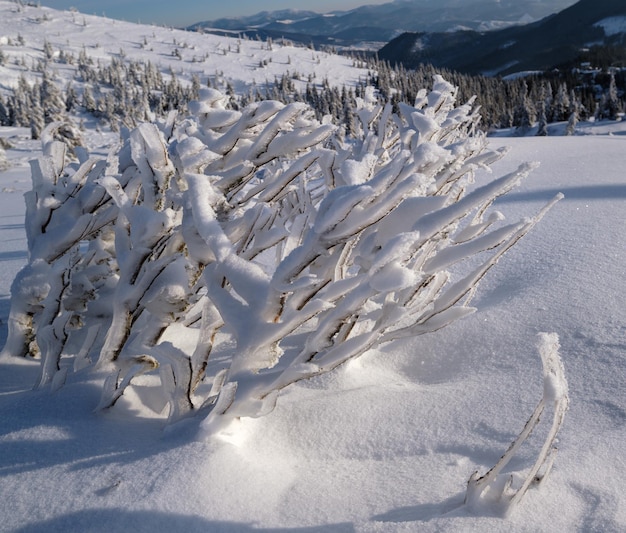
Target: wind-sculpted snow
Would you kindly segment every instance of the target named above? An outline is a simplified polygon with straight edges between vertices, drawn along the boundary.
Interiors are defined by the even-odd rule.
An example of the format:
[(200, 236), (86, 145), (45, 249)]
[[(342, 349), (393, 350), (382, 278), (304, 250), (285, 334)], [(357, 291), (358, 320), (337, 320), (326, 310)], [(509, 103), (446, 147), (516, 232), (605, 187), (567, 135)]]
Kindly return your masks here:
[[(492, 202), (518, 184), (534, 167), (531, 163), (471, 191), (473, 172), (501, 158), (505, 151), (487, 151), (485, 136), (476, 132), (477, 115), (470, 104), (455, 107), (455, 89), (438, 76), (431, 93), (421, 92), (414, 107), (401, 106), (399, 113), (365, 100), (359, 105), (360, 130), (355, 138), (343, 139), (331, 125), (318, 122), (305, 103), (257, 102), (240, 111), (226, 110), (226, 96), (206, 88), (191, 117), (143, 124), (129, 133), (120, 149), (105, 161), (85, 157), (82, 162), (66, 165), (64, 145), (52, 139), (55, 123), (44, 132), (44, 155), (32, 165), (33, 190), (27, 194), (29, 261), (13, 282), (9, 334), (3, 355), (40, 358), (41, 370), (37, 386), (59, 389), (70, 373), (95, 373), (102, 389), (98, 409), (112, 409), (128, 390), (140, 385), (144, 406), (174, 423), (197, 412), (202, 418), (199, 437), (206, 438), (224, 431), (235, 418), (263, 416), (273, 409), (281, 390), (295, 382), (325, 373), (387, 342), (432, 332), (474, 311), (469, 303), (479, 281), (500, 257), (537, 223), (558, 197), (532, 217), (504, 226), (501, 213), (486, 215)], [(172, 330), (187, 340), (178, 347), (169, 340)], [(454, 264), (455, 277), (445, 270)]]

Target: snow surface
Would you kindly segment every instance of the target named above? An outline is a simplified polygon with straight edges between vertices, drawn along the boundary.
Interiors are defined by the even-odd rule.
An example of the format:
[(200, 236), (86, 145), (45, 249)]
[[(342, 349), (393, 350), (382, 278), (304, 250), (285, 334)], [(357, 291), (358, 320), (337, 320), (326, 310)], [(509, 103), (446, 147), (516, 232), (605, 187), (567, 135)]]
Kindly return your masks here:
[[(484, 279), (474, 300), (478, 312), (436, 333), (401, 342), (367, 355), (325, 376), (286, 388), (272, 413), (261, 419), (244, 419), (232, 433), (207, 443), (193, 440), (193, 427), (163, 433), (162, 421), (133, 413), (131, 400), (105, 414), (94, 414), (100, 392), (90, 382), (72, 383), (54, 393), (30, 390), (38, 374), (38, 363), (19, 360), (0, 361), (0, 532), (88, 531), (205, 532), (277, 531), (368, 532), (501, 531), (514, 532), (593, 531), (614, 533), (626, 530), (625, 458), (626, 426), (626, 309), (623, 303), (626, 267), (626, 130), (624, 123), (580, 124), (582, 135), (571, 137), (492, 138), (493, 147), (511, 145), (511, 152), (495, 166), (493, 176), (479, 175), (478, 182), (503, 175), (527, 160), (542, 163), (519, 187), (495, 205), (511, 220), (534, 213), (559, 191), (566, 195), (523, 240), (518, 243)], [(474, 470), (483, 473), (496, 462), (527, 420), (545, 388), (537, 346), (539, 332), (557, 332), (571, 400), (552, 473), (540, 487), (532, 490), (506, 520), (485, 509), (472, 513), (462, 506), (467, 481)], [(6, 152), (13, 166), (0, 174), (0, 341), (5, 341), (11, 280), (27, 259), (23, 195), (30, 187), (27, 162), (40, 149), (24, 129), (4, 128), (0, 132), (14, 147)], [(122, 33), (111, 33), (122, 27), (135, 40), (131, 27), (159, 36), (171, 30), (127, 25), (118, 21), (96, 26), (96, 18), (85, 17), (93, 24), (83, 35), (99, 35), (100, 47), (119, 51)], [(17, 4), (0, 1), (0, 36), (22, 32), (27, 43), (43, 36), (31, 27), (16, 27), (5, 15)], [(525, 448), (509, 467), (518, 470), (532, 465), (537, 450)], [(88, 130), (87, 141), (103, 153), (111, 139), (106, 133)], [(251, 78), (241, 69), (242, 84)], [(63, 17), (51, 10), (52, 22)], [(341, 60), (329, 58), (330, 69)]]

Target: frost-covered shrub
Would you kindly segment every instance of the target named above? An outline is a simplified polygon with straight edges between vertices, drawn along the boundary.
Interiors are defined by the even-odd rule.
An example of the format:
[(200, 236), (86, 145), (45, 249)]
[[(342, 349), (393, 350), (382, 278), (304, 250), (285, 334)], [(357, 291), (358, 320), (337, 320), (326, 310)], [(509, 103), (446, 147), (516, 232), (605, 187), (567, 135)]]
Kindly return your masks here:
[(166, 122), (142, 124), (127, 135), (123, 145), (106, 160), (84, 156), (79, 164), (65, 165), (64, 146), (44, 131), (44, 155), (32, 164), (33, 190), (27, 194), (27, 230), (30, 260), (14, 281), (6, 354), (38, 357), (42, 363), (38, 386), (61, 387), (69, 372), (94, 371), (102, 384), (101, 409), (112, 407), (130, 386), (145, 405), (175, 421), (193, 412), (203, 413), (202, 434), (213, 434), (237, 416), (257, 417), (272, 410), (279, 392), (291, 383), (327, 372), (378, 345), (434, 331), (474, 311), (468, 304), (479, 281), (500, 257), (538, 221), (548, 206), (535, 217), (505, 225), (500, 214), (488, 210), (495, 198), (511, 190), (533, 167), (526, 165), (481, 187), (470, 187), (474, 171), (499, 159), (505, 152), (487, 150), (485, 136), (475, 130), (478, 118), (470, 103), (455, 108), (455, 88), (437, 77), (432, 93), (420, 92), (414, 107), (401, 105), (398, 114), (367, 99), (360, 102), (357, 138), (343, 140), (332, 124), (318, 122), (307, 104), (263, 101), (237, 111), (226, 108), (226, 97), (210, 88), (191, 107), (192, 116), (175, 124), (173, 115)]

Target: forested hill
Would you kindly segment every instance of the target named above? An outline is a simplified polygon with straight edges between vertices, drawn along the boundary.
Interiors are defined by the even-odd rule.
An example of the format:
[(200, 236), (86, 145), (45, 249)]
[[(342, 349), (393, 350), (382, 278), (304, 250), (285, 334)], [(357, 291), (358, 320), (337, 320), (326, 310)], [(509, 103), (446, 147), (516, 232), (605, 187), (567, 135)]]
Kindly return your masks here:
[(521, 71), (538, 70), (543, 71), (570, 63), (580, 57), (581, 50), (593, 44), (626, 46), (626, 35), (623, 29), (614, 31), (606, 29), (603, 21), (617, 17), (626, 17), (626, 0), (581, 0), (569, 8), (535, 23), (490, 32), (462, 31), (451, 33), (405, 33), (388, 43), (378, 54), (381, 59), (410, 68), (426, 63), (470, 74), (503, 75)]

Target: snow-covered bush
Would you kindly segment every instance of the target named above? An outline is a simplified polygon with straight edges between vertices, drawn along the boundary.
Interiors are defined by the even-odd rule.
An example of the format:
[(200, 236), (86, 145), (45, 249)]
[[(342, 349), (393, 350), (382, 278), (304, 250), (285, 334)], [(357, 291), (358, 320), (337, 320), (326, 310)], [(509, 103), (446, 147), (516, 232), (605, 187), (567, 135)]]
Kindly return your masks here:
[(38, 357), (42, 363), (38, 386), (61, 387), (69, 373), (94, 372), (102, 386), (100, 409), (111, 408), (130, 387), (145, 405), (175, 421), (195, 411), (203, 415), (201, 434), (211, 435), (239, 416), (257, 417), (271, 411), (281, 390), (294, 382), (324, 373), (378, 345), (434, 331), (474, 311), (468, 304), (479, 281), (500, 257), (540, 219), (549, 205), (534, 217), (505, 225), (501, 214), (487, 212), (494, 199), (512, 189), (534, 167), (528, 164), (481, 187), (470, 187), (474, 171), (501, 158), (505, 152), (488, 150), (485, 137), (476, 128), (478, 116), (470, 103), (455, 108), (455, 89), (439, 77), (430, 93), (420, 92), (414, 107), (400, 105), (398, 114), (366, 98), (356, 113), (361, 123), (356, 138), (343, 140), (332, 124), (318, 122), (307, 104), (261, 101), (238, 111), (226, 109), (226, 96), (207, 88), (191, 107), (192, 116), (175, 124), (175, 119), (137, 126), (106, 160), (81, 155), (80, 163), (65, 166), (64, 145), (52, 139), (49, 129), (43, 133), (44, 155), (32, 164), (33, 189), (26, 195), (29, 262), (14, 280), (8, 338), (3, 354)]

